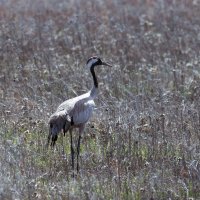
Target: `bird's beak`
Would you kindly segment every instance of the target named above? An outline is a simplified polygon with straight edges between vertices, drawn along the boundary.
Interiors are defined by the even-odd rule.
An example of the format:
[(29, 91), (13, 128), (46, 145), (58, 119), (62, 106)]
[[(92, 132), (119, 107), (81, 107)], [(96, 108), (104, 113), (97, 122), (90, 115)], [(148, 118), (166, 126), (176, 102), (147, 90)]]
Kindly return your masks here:
[(108, 63), (104, 62), (102, 62), (102, 65), (109, 66), (107, 67), (111, 67), (113, 66)]

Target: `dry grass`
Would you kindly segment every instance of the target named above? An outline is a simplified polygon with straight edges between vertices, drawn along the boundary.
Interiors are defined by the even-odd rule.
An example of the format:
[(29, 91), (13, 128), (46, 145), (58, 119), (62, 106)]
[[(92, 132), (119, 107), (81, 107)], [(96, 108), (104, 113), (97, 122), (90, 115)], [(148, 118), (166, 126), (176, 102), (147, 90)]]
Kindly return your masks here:
[[(161, 0), (149, 0), (139, 1), (135, 0), (111, 1), (102, 0), (88, 1), (75, 0), (67, 3), (63, 0), (36, 1), (26, 0), (0, 0), (0, 118), (0, 199), (143, 199), (200, 199), (200, 57), (200, 2), (196, 0), (167, 1)], [(82, 66), (91, 55), (98, 55), (115, 65), (111, 71), (102, 68), (97, 70), (101, 93), (96, 101), (97, 107), (94, 116), (88, 125), (81, 146), (81, 172), (74, 180), (71, 176), (69, 138), (60, 136), (55, 150), (45, 149), (48, 131), (48, 119), (50, 115), (62, 101), (80, 94), (88, 90), (92, 86), (88, 74)]]

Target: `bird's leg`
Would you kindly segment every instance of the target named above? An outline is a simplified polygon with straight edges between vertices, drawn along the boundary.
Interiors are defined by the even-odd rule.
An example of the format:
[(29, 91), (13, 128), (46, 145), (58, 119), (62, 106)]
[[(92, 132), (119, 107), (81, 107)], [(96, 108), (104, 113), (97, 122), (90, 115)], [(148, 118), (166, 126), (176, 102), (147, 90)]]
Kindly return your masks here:
[(73, 144), (72, 135), (72, 131), (70, 128), (70, 132), (71, 144), (71, 152), (72, 166), (72, 170), (74, 170), (74, 151)]
[(65, 131), (63, 127), (63, 134), (61, 134), (61, 138), (62, 148), (62, 154), (64, 158), (65, 156), (64, 146), (63, 135), (65, 136)]
[(50, 140), (51, 140), (52, 132), (51, 131), (53, 126), (54, 125), (50, 124), (49, 129), (49, 133), (47, 141), (46, 148), (48, 148)]
[(66, 130), (65, 129), (66, 121), (63, 126), (63, 135), (61, 133), (62, 137), (62, 149), (63, 157), (65, 155), (64, 150), (63, 136), (64, 134), (64, 138), (65, 136)]
[(77, 174), (79, 171), (79, 161), (80, 147), (80, 143), (83, 131), (84, 131), (84, 127), (86, 127), (84, 125), (80, 127), (79, 130), (79, 135), (77, 147)]
[(52, 147), (53, 148), (54, 147), (58, 137), (57, 135), (58, 134), (52, 136), (51, 148)]
[(48, 148), (51, 137), (51, 129), (49, 127), (49, 133), (47, 141), (46, 148)]
[(79, 134), (78, 142), (77, 149), (77, 172), (79, 172), (79, 158), (80, 148), (81, 134)]
[(66, 134), (65, 130), (65, 126), (66, 122), (63, 127), (63, 133), (65, 137), (65, 132)]

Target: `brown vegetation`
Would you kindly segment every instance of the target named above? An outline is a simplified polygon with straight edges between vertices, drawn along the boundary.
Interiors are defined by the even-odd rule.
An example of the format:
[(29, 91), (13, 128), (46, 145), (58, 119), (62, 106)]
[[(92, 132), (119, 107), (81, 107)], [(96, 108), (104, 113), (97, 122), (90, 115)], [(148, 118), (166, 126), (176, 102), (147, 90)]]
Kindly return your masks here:
[[(153, 199), (200, 199), (200, 66), (200, 4), (198, 0), (146, 0), (140, 1), (136, 0), (108, 1), (104, 0), (86, 1), (77, 0), (73, 1), (55, 0), (44, 1), (34, 0), (0, 0), (0, 138), (0, 199)], [(81, 148), (81, 168), (80, 173), (75, 179), (71, 178), (69, 136), (64, 137), (60, 134), (55, 150), (45, 149), (48, 133), (48, 118), (62, 101), (80, 94), (90, 89), (92, 81), (83, 66), (87, 60), (92, 54), (100, 56), (114, 65), (113, 70), (97, 69), (97, 73), (100, 84), (100, 95), (96, 101), (97, 107), (92, 121), (88, 124)]]

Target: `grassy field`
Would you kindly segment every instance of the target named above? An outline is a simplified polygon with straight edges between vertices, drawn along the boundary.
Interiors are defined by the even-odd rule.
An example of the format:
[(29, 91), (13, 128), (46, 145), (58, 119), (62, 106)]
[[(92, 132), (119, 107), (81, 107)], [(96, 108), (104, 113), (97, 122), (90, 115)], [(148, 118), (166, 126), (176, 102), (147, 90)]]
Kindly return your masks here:
[[(184, 200), (200, 199), (200, 11), (200, 0), (194, 0), (106, 0), (43, 0), (0, 0), (0, 181), (0, 200), (20, 199), (113, 199)], [(96, 109), (92, 119), (88, 124), (81, 144), (80, 167), (80, 173), (73, 179), (70, 164), (70, 148), (69, 135), (63, 137), (61, 133), (54, 150), (45, 148), (48, 134), (48, 119), (60, 103), (67, 99), (82, 94), (91, 88), (92, 80), (90, 75), (84, 67), (87, 59), (96, 54), (113, 65), (112, 69), (100, 67), (96, 70), (100, 84), (100, 93), (96, 101)], [(73, 139), (77, 138), (76, 131)]]

